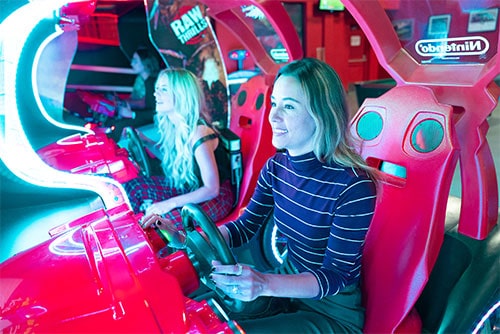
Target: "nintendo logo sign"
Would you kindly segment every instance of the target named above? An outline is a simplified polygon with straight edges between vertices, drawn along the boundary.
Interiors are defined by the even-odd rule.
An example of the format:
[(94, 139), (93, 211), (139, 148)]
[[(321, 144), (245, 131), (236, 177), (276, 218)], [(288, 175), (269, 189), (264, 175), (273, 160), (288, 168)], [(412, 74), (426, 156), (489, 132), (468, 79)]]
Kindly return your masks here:
[(481, 55), (486, 53), (489, 49), (489, 44), (488, 40), (480, 36), (472, 36), (470, 37), (447, 38), (435, 39), (427, 39), (418, 41), (415, 45), (415, 49), (418, 54), (425, 57), (436, 56), (444, 57), (445, 56), (460, 56)]

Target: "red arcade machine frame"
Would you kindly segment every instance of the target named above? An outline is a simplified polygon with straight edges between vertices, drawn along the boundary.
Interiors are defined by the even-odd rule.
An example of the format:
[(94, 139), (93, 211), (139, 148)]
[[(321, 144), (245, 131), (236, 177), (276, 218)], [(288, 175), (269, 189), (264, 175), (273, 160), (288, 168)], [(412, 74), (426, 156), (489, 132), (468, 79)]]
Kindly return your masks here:
[[(462, 204), (459, 227), (461, 233), (476, 239), (484, 239), (497, 223), (498, 197), (497, 178), (491, 151), (485, 136), (489, 126), (486, 119), (496, 106), (500, 92), (498, 87), (493, 81), (500, 71), (497, 48), (500, 38), (496, 20), (494, 28), (483, 31), (471, 29), (471, 16), (475, 12), (490, 8), (498, 10), (498, 0), (428, 1), (426, 6), (418, 6), (414, 1), (408, 0), (378, 1), (345, 0), (346, 7), (363, 29), (375, 52), (381, 65), (396, 81), (398, 85), (419, 85), (429, 87), (434, 93), (438, 101), (454, 107), (453, 122), (457, 132), (460, 148), (460, 165), (462, 184)], [(480, 43), (479, 50), (466, 52), (455, 51), (439, 52), (424, 52), (427, 45), (435, 46), (444, 42), (451, 44), (466, 43)], [(433, 18), (439, 19), (443, 13), (453, 20), (447, 31), (434, 38), (424, 37), (427, 32), (428, 37), (438, 33), (432, 31)], [(397, 25), (407, 20), (407, 29), (411, 29), (413, 36), (401, 41), (402, 32), (398, 37)], [(460, 56), (459, 60), (445, 59)], [(393, 13), (389, 17), (385, 9)]]
[[(363, 29), (384, 69), (396, 80), (397, 86), (377, 99), (366, 99), (353, 120), (353, 134), (361, 140), (360, 152), (371, 165), (380, 169), (384, 178), (381, 185), (381, 194), (367, 239), (364, 257), (364, 285), (367, 314), (365, 332), (420, 332), (422, 327), (414, 306), (428, 280), (443, 243), (446, 207), (452, 177), (459, 155), (462, 186), (462, 201), (458, 231), (472, 238), (484, 240), (496, 226), (498, 215), (498, 196), (496, 172), (486, 137), (488, 128), (487, 117), (498, 103), (499, 89), (493, 80), (500, 72), (497, 51), (499, 35), (496, 18), (489, 29), (473, 26), (474, 16), (492, 10), (498, 14), (498, 1), (441, 0), (421, 2), (409, 0), (378, 1), (344, 0), (346, 7)], [(434, 123), (433, 131), (424, 124), (428, 122)]]

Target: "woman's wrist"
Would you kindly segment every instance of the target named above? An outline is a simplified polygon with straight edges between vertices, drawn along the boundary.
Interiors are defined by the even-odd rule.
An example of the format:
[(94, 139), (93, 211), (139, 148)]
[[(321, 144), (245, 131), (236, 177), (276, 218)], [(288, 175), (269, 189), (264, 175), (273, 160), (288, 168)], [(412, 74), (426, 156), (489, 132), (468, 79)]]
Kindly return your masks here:
[(261, 296), (277, 296), (275, 286), (275, 282), (277, 275), (275, 274), (267, 274), (261, 273), (261, 283), (260, 281), (261, 290), (259, 294)]

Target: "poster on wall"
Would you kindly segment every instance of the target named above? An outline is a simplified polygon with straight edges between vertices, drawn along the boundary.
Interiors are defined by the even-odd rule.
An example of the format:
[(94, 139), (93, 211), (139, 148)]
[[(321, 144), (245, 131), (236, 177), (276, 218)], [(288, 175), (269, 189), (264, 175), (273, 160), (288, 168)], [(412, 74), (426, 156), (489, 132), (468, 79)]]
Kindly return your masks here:
[(190, 70), (199, 78), (205, 93), (206, 103), (212, 119), (212, 124), (220, 128), (227, 128), (228, 107), (229, 99), (226, 81), (226, 73), (219, 47), (206, 12), (206, 6), (194, 0), (147, 0), (148, 27), (152, 42), (162, 57), (168, 67), (181, 67)]
[(414, 30), (414, 19), (401, 19), (399, 20), (394, 20), (393, 19), (392, 24), (398, 36), (399, 40), (406, 41), (406, 40), (410, 40), (413, 38)]
[(451, 15), (434, 15), (436, 16), (431, 16), (429, 19), (428, 31), (428, 35), (432, 37), (447, 37), (449, 32), (451, 17)]
[(480, 32), (495, 31), (497, 28), (497, 24), (498, 14), (499, 8), (493, 8), (491, 9), (477, 10), (471, 11), (469, 15), (468, 30), (469, 33)]

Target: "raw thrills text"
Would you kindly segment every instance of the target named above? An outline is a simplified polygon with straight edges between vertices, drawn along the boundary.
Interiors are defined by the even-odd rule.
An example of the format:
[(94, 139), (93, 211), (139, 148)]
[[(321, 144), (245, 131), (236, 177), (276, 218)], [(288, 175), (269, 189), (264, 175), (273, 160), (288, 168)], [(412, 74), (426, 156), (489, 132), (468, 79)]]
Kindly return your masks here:
[(204, 18), (198, 5), (191, 9), (180, 17), (180, 18), (170, 23), (170, 25), (175, 35), (179, 40), (182, 44), (186, 44), (189, 40), (198, 35), (209, 26)]

